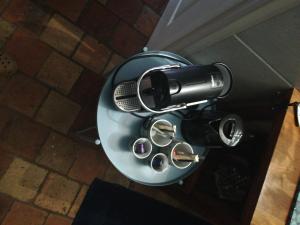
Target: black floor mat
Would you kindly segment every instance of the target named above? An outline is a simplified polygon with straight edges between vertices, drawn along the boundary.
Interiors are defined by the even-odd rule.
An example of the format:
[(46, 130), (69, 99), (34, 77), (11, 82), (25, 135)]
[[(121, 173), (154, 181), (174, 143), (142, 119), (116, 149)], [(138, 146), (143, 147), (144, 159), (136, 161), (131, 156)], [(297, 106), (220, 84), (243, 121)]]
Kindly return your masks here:
[(77, 215), (74, 220), (73, 225), (209, 225), (209, 224), (193, 216), (143, 195), (129, 190), (118, 185), (107, 183), (96, 178), (90, 187)]

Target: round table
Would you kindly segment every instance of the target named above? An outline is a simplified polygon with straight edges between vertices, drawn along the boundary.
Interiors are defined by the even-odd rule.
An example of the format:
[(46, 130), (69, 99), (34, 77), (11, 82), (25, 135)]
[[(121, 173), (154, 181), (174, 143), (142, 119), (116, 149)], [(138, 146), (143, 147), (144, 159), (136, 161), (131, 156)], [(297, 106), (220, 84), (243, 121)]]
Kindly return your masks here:
[[(113, 71), (106, 81), (102, 89), (98, 103), (97, 116), (97, 127), (101, 143), (104, 151), (111, 162), (123, 175), (134, 181), (145, 185), (156, 186), (162, 186), (172, 184), (182, 180), (193, 172), (201, 163), (194, 164), (186, 169), (180, 170), (170, 165), (167, 170), (161, 173), (156, 172), (151, 169), (149, 165), (149, 159), (143, 160), (139, 160), (134, 156), (129, 147), (129, 142), (134, 138), (140, 137), (140, 130), (143, 120), (128, 113), (120, 111), (114, 106), (112, 95), (112, 77), (115, 71)], [(168, 58), (150, 56), (140, 58), (130, 61), (120, 68), (115, 79), (116, 84), (124, 80), (130, 80), (135, 78), (142, 74), (146, 70), (150, 68), (163, 65), (178, 64), (178, 62)], [(177, 126), (176, 135), (176, 139), (182, 140), (182, 138), (180, 126), (181, 122), (179, 118), (170, 114), (159, 115), (159, 118), (163, 118), (168, 120)], [(192, 146), (195, 153), (205, 155), (206, 153), (205, 148), (198, 146)], [(162, 54), (167, 54), (182, 59), (181, 57), (171, 53), (166, 52), (162, 52)], [(188, 64), (180, 63), (182, 67)], [(154, 147), (154, 151), (158, 151), (160, 150)]]

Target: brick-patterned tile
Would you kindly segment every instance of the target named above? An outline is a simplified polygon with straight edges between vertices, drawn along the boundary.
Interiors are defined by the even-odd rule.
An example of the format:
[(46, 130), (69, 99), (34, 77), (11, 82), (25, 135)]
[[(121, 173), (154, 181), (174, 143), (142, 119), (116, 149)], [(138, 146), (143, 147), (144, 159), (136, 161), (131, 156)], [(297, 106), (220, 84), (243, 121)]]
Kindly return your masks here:
[(2, 90), (5, 86), (6, 86), (9, 80), (9, 77), (4, 75), (4, 77), (1, 73), (0, 78), (0, 94)]
[(83, 13), (79, 19), (79, 26), (84, 30), (94, 37), (99, 40), (108, 40), (111, 36), (114, 29), (114, 28), (118, 22), (118, 17), (114, 15), (111, 11), (107, 10), (104, 6), (97, 2), (98, 1), (93, 0), (89, 5), (86, 10), (85, 9)]
[(0, 148), (5, 149), (3, 150), (9, 151), (26, 158), (32, 160), (36, 157), (42, 145), (47, 137), (49, 133), (48, 129), (39, 124), (33, 122), (29, 120), (19, 116), (12, 116), (8, 121), (6, 126), (3, 131), (0, 137)]
[(45, 220), (47, 216), (46, 212), (42, 210), (26, 204), (18, 202), (14, 202), (14, 203), (11, 209), (5, 218), (2, 224), (3, 225), (43, 225)]
[(53, 51), (45, 63), (37, 76), (37, 78), (55, 88), (65, 94), (68, 94), (71, 89), (73, 85), (79, 77), (83, 69), (82, 67), (74, 63), (65, 57)]
[(18, 74), (10, 80), (0, 96), (0, 102), (30, 117), (32, 117), (38, 108), (44, 98), (48, 94), (48, 89), (36, 81), (21, 74)]
[(104, 68), (108, 60), (111, 53), (111, 50), (108, 48), (103, 44), (98, 42), (93, 38), (89, 36), (86, 36), (73, 57), (73, 59), (83, 65), (87, 68), (99, 74)]
[(141, 1), (139, 0), (132, 0), (128, 1), (120, 0), (109, 0), (107, 4), (107, 8), (111, 9), (113, 12), (125, 21), (129, 23), (130, 24), (134, 24), (136, 20), (142, 9), (143, 5)]
[(102, 179), (108, 182), (118, 184), (123, 186), (127, 188), (129, 187), (130, 182), (131, 181), (122, 174), (111, 164), (110, 165), (108, 169), (107, 169), (105, 174), (103, 178), (102, 176)]
[[(10, 164), (13, 160), (13, 157), (4, 151), (0, 149), (0, 156), (1, 154), (0, 161), (0, 178), (4, 175)], [(1, 218), (0, 220), (1, 222)]]
[(106, 66), (105, 71), (104, 69), (103, 75), (105, 76), (110, 72), (117, 66), (121, 64), (124, 60), (124, 58), (119, 55), (115, 53), (114, 53), (109, 61), (109, 62)]
[(41, 107), (37, 114), (36, 120), (56, 130), (66, 134), (74, 121), (80, 110), (80, 106), (76, 103), (73, 102), (67, 98), (53, 91), (51, 91), (49, 95)]
[(0, 59), (1, 63), (5, 63), (0, 66), (0, 93), (6, 85), (10, 79), (17, 71), (18, 70), (17, 65), (14, 59), (4, 52), (0, 52)]
[(101, 90), (102, 84), (104, 82), (102, 77), (98, 75), (93, 72), (87, 70), (82, 73), (82, 74), (72, 89), (71, 93), (70, 94), (71, 99), (72, 99), (81, 105), (84, 106), (94, 98), (98, 98)]
[(40, 41), (36, 35), (27, 30), (18, 28), (6, 45), (6, 49), (7, 53), (13, 57), (16, 61), (18, 66), (21, 71), (28, 75), (34, 76), (40, 69), (42, 65), (50, 54), (51, 50), (46, 44)]
[(67, 173), (67, 172), (76, 158), (77, 153), (76, 149), (77, 143), (57, 133), (52, 132), (49, 136), (46, 142), (42, 148), (40, 155), (37, 157), (36, 162), (47, 167), (48, 167), (61, 173)]
[[(84, 106), (78, 115), (72, 126), (70, 130), (73, 132), (74, 131), (82, 130), (83, 129), (94, 126), (97, 124), (96, 118), (98, 101), (98, 96), (92, 96), (91, 99), (92, 100), (86, 103), (88, 104)], [(91, 137), (98, 137), (97, 130), (90, 130), (92, 131), (87, 134)]]
[(0, 50), (3, 47), (7, 40), (14, 31), (15, 30), (15, 26), (7, 21), (1, 18), (0, 19)]
[(6, 214), (9, 210), (13, 202), (13, 199), (5, 195), (1, 194), (0, 195), (0, 221), (2, 221)]
[(76, 215), (82, 203), (87, 192), (89, 187), (87, 185), (83, 185), (73, 205), (68, 215), (69, 217), (74, 218), (75, 218)]
[(120, 22), (117, 27), (112, 39), (112, 45), (114, 49), (124, 57), (127, 57), (132, 55), (141, 51), (144, 46), (146, 42), (145, 38), (138, 32), (132, 28), (127, 25), (126, 23), (122, 22)]
[(15, 158), (4, 175), (2, 177), (0, 180), (0, 192), (5, 193), (17, 199), (24, 201), (30, 201), (34, 198), (38, 191), (41, 184), (46, 176), (47, 172), (46, 170), (39, 167), (33, 164), (18, 158)]
[(146, 36), (150, 37), (159, 19), (159, 15), (156, 14), (153, 10), (146, 6), (144, 6), (143, 10), (138, 19), (136, 23), (135, 27)]
[(50, 14), (47, 8), (43, 7), (40, 4), (39, 6), (29, 0), (11, 0), (9, 5), (3, 14), (3, 18), (11, 22), (22, 26), (25, 27), (35, 33), (39, 34), (48, 21)]
[(69, 56), (73, 51), (80, 40), (83, 34), (83, 32), (78, 28), (60, 16), (56, 14), (51, 18), (51, 19), (47, 25), (47, 27), (41, 36), (41, 39), (59, 51)]
[(53, 214), (50, 214), (48, 217), (46, 222), (45, 225), (70, 225), (72, 224), (72, 220), (69, 218)]
[(169, 0), (143, 0), (143, 1), (158, 13), (161, 14), (165, 8)]
[(2, 131), (3, 133), (3, 130), (15, 115), (13, 111), (5, 107), (1, 106), (0, 107), (0, 133), (0, 135)]
[(66, 214), (69, 210), (73, 201), (75, 198), (79, 190), (79, 184), (66, 178), (58, 174), (50, 173), (41, 191), (35, 200), (35, 204), (43, 208), (56, 212), (63, 214)]
[(100, 173), (102, 177), (108, 167), (109, 163), (108, 160), (105, 155), (104, 152), (100, 152), (100, 150), (96, 150), (88, 148), (82, 146), (78, 154), (77, 160), (76, 160), (69, 173), (69, 176), (84, 183), (89, 184), (90, 184)]
[(3, 9), (7, 6), (8, 2), (9, 1), (0, 1), (0, 13), (1, 13)]
[(104, 5), (106, 5), (106, 4), (108, 0), (99, 0), (97, 1)]
[(47, 0), (48, 4), (55, 9), (68, 18), (74, 22), (77, 20), (81, 12), (85, 6), (86, 0), (71, 0), (73, 1), (65, 0)]

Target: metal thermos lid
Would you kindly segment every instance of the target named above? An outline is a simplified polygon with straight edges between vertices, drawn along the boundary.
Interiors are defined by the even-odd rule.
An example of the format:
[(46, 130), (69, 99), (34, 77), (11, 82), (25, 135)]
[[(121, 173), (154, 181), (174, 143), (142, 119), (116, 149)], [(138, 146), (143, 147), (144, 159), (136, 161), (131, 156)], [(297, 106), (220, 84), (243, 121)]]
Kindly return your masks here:
[(229, 114), (222, 118), (222, 119), (219, 126), (219, 132), (220, 138), (227, 146), (232, 147), (236, 146), (241, 140), (244, 134), (244, 131), (242, 119), (237, 115), (235, 114)]

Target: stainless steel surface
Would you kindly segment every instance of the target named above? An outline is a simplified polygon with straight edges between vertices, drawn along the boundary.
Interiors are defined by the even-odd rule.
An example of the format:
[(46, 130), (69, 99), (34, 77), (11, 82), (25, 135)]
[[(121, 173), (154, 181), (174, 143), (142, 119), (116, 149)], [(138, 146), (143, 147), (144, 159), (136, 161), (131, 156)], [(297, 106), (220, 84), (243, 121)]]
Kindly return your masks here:
[(137, 85), (136, 81), (129, 81), (127, 82), (123, 82), (117, 85), (114, 91), (113, 96), (115, 105), (121, 110), (127, 112), (139, 111), (141, 109), (141, 105), (137, 96)]
[[(236, 146), (241, 140), (244, 134), (244, 131), (242, 119), (237, 115), (235, 114), (231, 114), (227, 115), (223, 118), (222, 119), (219, 126), (219, 134), (221, 139), (227, 146), (232, 147)], [(229, 137), (225, 135), (225, 129), (226, 123), (231, 123), (231, 128), (230, 132)]]
[(140, 89), (141, 83), (144, 77), (150, 73), (156, 70), (161, 70), (180, 67), (180, 65), (179, 64), (175, 64), (173, 65), (164, 65), (156, 67), (151, 68), (145, 71), (139, 78), (137, 82), (137, 96), (141, 105), (142, 105), (144, 109), (150, 112), (155, 113), (164, 113), (181, 109), (185, 109), (186, 107), (186, 105), (179, 105), (171, 106), (165, 109), (157, 110), (152, 109), (147, 106), (144, 102), (140, 94)]
[[(152, 151), (152, 145), (149, 139), (145, 138), (138, 138), (132, 143), (131, 148), (134, 155), (139, 159), (143, 159), (148, 158)], [(141, 143), (143, 146), (142, 145), (143, 150), (137, 151), (139, 144), (141, 147)]]

